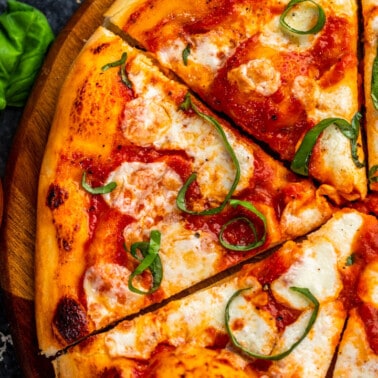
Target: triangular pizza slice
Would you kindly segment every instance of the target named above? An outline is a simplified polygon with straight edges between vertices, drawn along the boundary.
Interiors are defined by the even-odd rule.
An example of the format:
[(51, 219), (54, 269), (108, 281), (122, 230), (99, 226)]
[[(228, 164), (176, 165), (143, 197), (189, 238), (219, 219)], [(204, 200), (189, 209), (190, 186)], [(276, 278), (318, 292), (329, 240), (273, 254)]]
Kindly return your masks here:
[(43, 353), (50, 355), (117, 320), (163, 300), (242, 261), (285, 241), (303, 235), (320, 226), (331, 216), (333, 210), (318, 188), (310, 180), (297, 176), (267, 154), (259, 147), (211, 112), (188, 92), (188, 88), (165, 75), (148, 55), (127, 45), (122, 39), (101, 27), (93, 35), (75, 61), (62, 88), (41, 170), (38, 199), (36, 254), (36, 315), (39, 344)]
[[(349, 338), (348, 332), (357, 336), (362, 329), (357, 345), (362, 349), (376, 348), (377, 269), (378, 257), (376, 236), (378, 227), (377, 218), (348, 209), (338, 212), (323, 226), (300, 242), (289, 241), (265, 259), (255, 263), (247, 264), (237, 273), (207, 288), (148, 313), (121, 323), (109, 331), (92, 337), (57, 358), (53, 363), (58, 377), (112, 376), (137, 377), (318, 377), (332, 376), (333, 360), (349, 310), (351, 314), (344, 337)], [(337, 358), (336, 371), (346, 371), (356, 362), (355, 373), (360, 363), (370, 364), (369, 376), (375, 376), (377, 356), (376, 351), (366, 355), (367, 361), (352, 353), (354, 359), (347, 361), (351, 353), (347, 351), (347, 358)], [(375, 314), (374, 318), (364, 315), (358, 318), (359, 328), (350, 331), (349, 327), (355, 318), (356, 307), (363, 298), (357, 298), (355, 288), (358, 284), (360, 293), (373, 302), (369, 307)], [(341, 356), (347, 348), (342, 341)], [(360, 376), (350, 374), (334, 376)]]
[(378, 54), (378, 7), (375, 1), (371, 0), (362, 0), (363, 26), (363, 35), (364, 57), (363, 63), (364, 71), (364, 91), (365, 97), (366, 119), (367, 148), (368, 150), (369, 175), (370, 187), (373, 190), (378, 190)]
[(364, 237), (359, 240), (356, 252), (352, 254), (350, 262), (354, 269), (360, 271), (360, 277), (357, 285), (351, 287), (349, 300), (353, 308), (350, 313), (345, 331), (338, 350), (338, 354), (335, 367), (334, 377), (342, 377), (346, 378), (359, 377), (374, 377), (378, 375), (378, 226), (376, 222), (364, 226)]
[(106, 14), (108, 21), (141, 47), (154, 54), (161, 64), (174, 72), (212, 108), (227, 115), (239, 126), (268, 147), (291, 165), (291, 169), (302, 175), (309, 175), (327, 186), (327, 194), (338, 203), (365, 197), (367, 190), (367, 181), (360, 128), (361, 112), (357, 48), (358, 35), (357, 4), (352, 0), (340, 0), (335, 2), (306, 0), (265, 1), (227, 0), (173, 2), (169, 0), (149, 0), (129, 1), (117, 0)]

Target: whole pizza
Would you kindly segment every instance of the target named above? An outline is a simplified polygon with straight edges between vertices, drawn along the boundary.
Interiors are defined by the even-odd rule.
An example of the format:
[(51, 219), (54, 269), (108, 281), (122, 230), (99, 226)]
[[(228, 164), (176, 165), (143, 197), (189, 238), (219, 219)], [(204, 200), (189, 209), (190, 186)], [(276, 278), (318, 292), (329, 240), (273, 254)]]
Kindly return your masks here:
[(57, 377), (378, 377), (378, 80), (378, 4), (371, 0), (354, 1), (276, 0), (116, 0), (73, 63), (61, 89), (40, 173), (37, 212), (37, 236), (35, 261), (36, 325), (40, 352), (52, 360)]

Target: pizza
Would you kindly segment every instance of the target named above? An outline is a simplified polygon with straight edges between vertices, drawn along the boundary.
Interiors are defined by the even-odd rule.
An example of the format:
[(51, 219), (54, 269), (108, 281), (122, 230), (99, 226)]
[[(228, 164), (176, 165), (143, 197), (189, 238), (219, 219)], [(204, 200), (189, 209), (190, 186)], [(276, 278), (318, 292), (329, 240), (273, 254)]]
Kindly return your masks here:
[(197, 377), (349, 376), (378, 374), (378, 299), (378, 197), (374, 190), (374, 175), (369, 145), (375, 141), (368, 103), (361, 94), (368, 90), (365, 78), (358, 53), (359, 38), (356, 3), (341, 0), (331, 3), (311, 1), (269, 2), (262, 7), (259, 2), (242, 0), (217, 0), (176, 3), (166, 0), (114, 2), (71, 66), (60, 92), (39, 176), (35, 263), (35, 311), (38, 342), (41, 353), (52, 359), (57, 377), (128, 377), (189, 376)]
[[(37, 241), (37, 291), (50, 294), (37, 298), (37, 305), (45, 315), (39, 316), (41, 336), (53, 353), (70, 343), (121, 318), (175, 294), (285, 240), (303, 235), (322, 224), (332, 213), (332, 207), (311, 181), (298, 177), (207, 109), (188, 92), (188, 88), (164, 75), (147, 55), (127, 45), (118, 37), (100, 27), (76, 61), (61, 93), (69, 91), (71, 95), (61, 97), (41, 173), (38, 234)], [(160, 284), (151, 290), (160, 279), (138, 273), (133, 281), (138, 287), (129, 289), (144, 246), (137, 243), (156, 243), (164, 276)], [(127, 78), (132, 88), (124, 84), (117, 67), (104, 70), (104, 66), (120, 59), (123, 54), (127, 54)], [(69, 319), (73, 310), (81, 319)], [(179, 108), (189, 101), (191, 106), (188, 110)], [(47, 245), (50, 259), (44, 259)]]
[[(341, 202), (343, 198), (351, 200), (366, 196), (366, 176), (364, 166), (364, 158), (358, 126), (361, 108), (357, 52), (357, 4), (353, 1), (268, 1), (263, 4), (258, 1), (187, 1), (176, 5), (168, 0), (143, 0), (130, 3), (118, 0), (108, 12), (109, 21), (154, 55), (163, 66), (172, 70), (215, 110), (227, 115), (241, 128), (268, 147), (282, 159), (290, 163), (293, 170), (304, 175), (309, 175), (328, 186), (328, 194), (334, 201)], [(353, 136), (345, 137), (344, 129), (356, 130)]]
[(110, 331), (94, 336), (57, 359), (54, 363), (59, 376), (100, 376), (105, 372), (104, 376), (133, 377), (137, 376), (156, 377), (204, 376), (241, 377), (301, 376), (325, 377), (332, 362), (348, 313), (348, 324), (336, 360), (335, 377), (375, 376), (378, 372), (377, 357), (377, 326), (378, 304), (377, 297), (378, 257), (376, 241), (372, 236), (378, 232), (377, 218), (350, 210), (344, 210), (337, 213), (322, 227), (300, 242), (287, 241), (279, 250), (258, 262), (246, 265), (237, 273), (209, 287), (181, 299), (174, 301), (154, 311), (120, 323)]
[(378, 71), (377, 46), (378, 31), (377, 27), (378, 13), (377, 5), (373, 1), (367, 0), (363, 0), (362, 5), (364, 28), (364, 85), (366, 116), (366, 128), (369, 156), (368, 165), (369, 181), (371, 189), (376, 191), (378, 188), (378, 142), (378, 104), (377, 100), (378, 96)]

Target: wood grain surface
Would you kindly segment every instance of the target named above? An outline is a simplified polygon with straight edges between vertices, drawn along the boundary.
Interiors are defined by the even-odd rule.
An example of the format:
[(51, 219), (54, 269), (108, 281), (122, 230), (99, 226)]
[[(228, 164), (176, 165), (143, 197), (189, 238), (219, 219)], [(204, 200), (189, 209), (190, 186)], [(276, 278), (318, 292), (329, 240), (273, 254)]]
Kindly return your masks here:
[(39, 171), (59, 91), (71, 64), (88, 38), (103, 21), (103, 14), (114, 0), (86, 0), (76, 12), (52, 45), (27, 103), (10, 153), (3, 186), (5, 204), (1, 205), (2, 195), (0, 191), (0, 211), (3, 207), (3, 215), (0, 238), (0, 263), (1, 269), (0, 282), (5, 293), (6, 310), (11, 323), (12, 334), (15, 346), (25, 377), (52, 377), (53, 373), (50, 362), (39, 356), (34, 323), (34, 252), (36, 217), (36, 206)]

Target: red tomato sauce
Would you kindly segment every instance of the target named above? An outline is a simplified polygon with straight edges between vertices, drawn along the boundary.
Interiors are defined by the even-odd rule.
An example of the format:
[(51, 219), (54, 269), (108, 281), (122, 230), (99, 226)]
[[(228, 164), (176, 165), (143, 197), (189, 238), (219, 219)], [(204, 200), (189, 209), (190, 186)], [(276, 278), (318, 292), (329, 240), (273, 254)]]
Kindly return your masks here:
[[(230, 116), (245, 129), (260, 140), (266, 143), (285, 160), (292, 160), (297, 142), (314, 124), (308, 117), (306, 110), (300, 100), (292, 91), (294, 79), (300, 76), (308, 76), (318, 81), (322, 87), (326, 87), (337, 84), (344, 76), (346, 68), (356, 66), (356, 59), (350, 46), (350, 38), (347, 21), (336, 17), (329, 17), (325, 27), (311, 49), (300, 52), (278, 52), (261, 45), (258, 33), (238, 47), (235, 53), (218, 73), (208, 96), (208, 100), (217, 110), (221, 110)], [(237, 83), (229, 80), (228, 75), (231, 70), (249, 61), (266, 55), (274, 67), (281, 74), (281, 85), (277, 91), (270, 95), (266, 96), (255, 91), (245, 92), (240, 89)]]
[(362, 256), (362, 258), (366, 264), (376, 260), (378, 260), (378, 222), (368, 222), (370, 223), (364, 222), (364, 228), (359, 239), (358, 239), (356, 248), (356, 252)]
[(213, 29), (224, 22), (228, 18), (234, 14), (235, 14), (235, 5), (243, 1), (237, 0), (213, 0), (209, 1), (207, 14), (199, 18), (194, 15), (195, 21), (189, 22), (183, 26), (183, 31), (187, 34), (192, 35), (205, 33)]
[(301, 313), (301, 311), (290, 308), (276, 301), (276, 300), (269, 290), (269, 299), (267, 305), (262, 307), (263, 309), (270, 312), (275, 319), (277, 328), (279, 332), (283, 332), (287, 326), (295, 322), (298, 318)]
[[(150, 163), (158, 161), (163, 161), (173, 169), (185, 180), (190, 173), (190, 160), (183, 151), (158, 151), (153, 148), (147, 148), (131, 145), (117, 145), (105, 163), (95, 158), (83, 158), (79, 155), (76, 156), (83, 171), (87, 172), (87, 182), (93, 187), (104, 185), (108, 175), (124, 162), (135, 162)], [(126, 214), (122, 214), (116, 209), (110, 208), (101, 195), (91, 195), (88, 211), (89, 219), (89, 233), (86, 248), (88, 250), (100, 228), (111, 240), (107, 240), (107, 244), (114, 246), (112, 260), (124, 266), (127, 262), (127, 255), (124, 246), (124, 241), (123, 232), (126, 226), (134, 221), (134, 218)], [(104, 228), (110, 227), (114, 230), (108, 234)]]
[(367, 264), (378, 259), (378, 222), (364, 222), (363, 231), (361, 231), (360, 235), (354, 244), (354, 251), (351, 257), (351, 265), (346, 267), (343, 276), (343, 289), (340, 296), (345, 308), (348, 310), (358, 306), (361, 302), (357, 289), (360, 276)]
[(283, 274), (290, 268), (292, 263), (293, 262), (279, 254), (274, 253), (266, 259), (264, 264), (258, 265), (253, 269), (253, 273), (256, 277), (259, 282), (262, 286), (269, 285)]
[[(319, 78), (328, 70), (339, 63), (344, 60), (350, 64), (356, 64), (356, 57), (352, 60), (353, 50), (352, 37), (349, 30), (350, 26), (347, 19), (331, 16), (327, 18), (327, 22), (319, 37), (310, 51), (315, 66), (319, 71)], [(336, 71), (335, 75), (339, 75)]]
[(376, 354), (378, 354), (378, 308), (368, 303), (364, 303), (358, 308), (358, 312), (364, 324), (367, 337), (370, 347), (374, 352)]
[[(277, 61), (277, 69), (282, 75), (281, 80), (282, 84), (276, 92), (269, 96), (265, 96), (256, 92), (245, 92), (240, 90), (238, 84), (228, 79), (228, 73), (234, 68), (255, 58), (250, 56), (250, 51), (257, 50), (258, 38), (251, 38), (237, 50), (235, 54), (218, 73), (212, 85), (208, 99), (209, 103), (216, 109), (224, 112), (230, 116), (245, 129), (260, 140), (266, 143), (284, 159), (291, 159), (295, 152), (295, 145), (303, 133), (315, 125), (307, 119), (307, 114), (302, 104), (291, 92), (290, 87), (292, 83), (292, 77), (299, 75), (303, 65), (298, 62), (298, 54), (284, 54), (280, 57), (274, 57)], [(306, 55), (304, 61), (308, 60)]]

